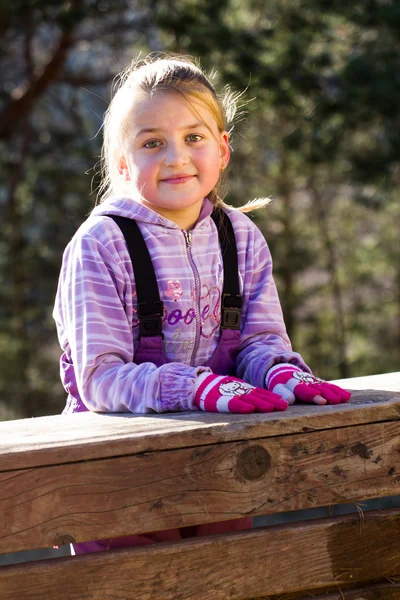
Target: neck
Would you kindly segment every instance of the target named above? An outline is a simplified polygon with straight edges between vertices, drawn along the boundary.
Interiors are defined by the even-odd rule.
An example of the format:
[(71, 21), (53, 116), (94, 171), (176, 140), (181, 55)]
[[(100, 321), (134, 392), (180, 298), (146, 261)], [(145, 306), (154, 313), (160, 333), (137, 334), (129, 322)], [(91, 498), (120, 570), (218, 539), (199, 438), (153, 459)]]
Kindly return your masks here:
[(143, 204), (154, 211), (178, 225), (180, 229), (188, 231), (192, 229), (195, 225), (198, 219), (200, 214), (201, 206), (195, 206), (186, 208), (183, 210), (178, 210), (170, 209), (162, 207), (156, 207), (143, 201), (142, 202)]

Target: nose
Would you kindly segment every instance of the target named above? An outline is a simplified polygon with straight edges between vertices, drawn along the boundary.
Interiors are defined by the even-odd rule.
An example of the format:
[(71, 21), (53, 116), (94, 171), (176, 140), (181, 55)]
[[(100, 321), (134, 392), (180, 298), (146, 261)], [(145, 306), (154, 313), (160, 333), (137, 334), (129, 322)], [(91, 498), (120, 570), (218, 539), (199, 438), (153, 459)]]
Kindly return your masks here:
[(164, 159), (164, 163), (166, 167), (175, 167), (186, 164), (189, 160), (189, 155), (187, 146), (181, 142), (169, 142), (166, 148)]

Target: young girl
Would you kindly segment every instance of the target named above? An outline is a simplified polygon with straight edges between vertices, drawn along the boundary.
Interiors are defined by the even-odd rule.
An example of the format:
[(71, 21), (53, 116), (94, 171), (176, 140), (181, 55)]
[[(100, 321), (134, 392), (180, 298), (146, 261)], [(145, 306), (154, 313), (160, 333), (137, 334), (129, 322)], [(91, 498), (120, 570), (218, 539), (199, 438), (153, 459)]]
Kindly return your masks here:
[[(281, 411), (297, 400), (319, 404), (347, 402), (351, 394), (313, 376), (300, 355), (291, 351), (272, 274), (271, 256), (262, 234), (241, 210), (226, 206), (219, 196), (219, 186), (230, 157), (228, 126), (236, 112), (233, 94), (218, 95), (202, 70), (189, 60), (181, 58), (151, 58), (127, 70), (105, 116), (103, 156), (104, 171), (103, 198), (65, 250), (54, 312), (62, 350), (61, 378), (68, 395), (65, 413), (85, 411), (146, 413), (174, 411), (197, 411), (243, 413)], [(130, 537), (75, 545), (75, 552), (103, 550), (111, 546), (143, 544), (250, 527), (251, 518), (237, 521)]]

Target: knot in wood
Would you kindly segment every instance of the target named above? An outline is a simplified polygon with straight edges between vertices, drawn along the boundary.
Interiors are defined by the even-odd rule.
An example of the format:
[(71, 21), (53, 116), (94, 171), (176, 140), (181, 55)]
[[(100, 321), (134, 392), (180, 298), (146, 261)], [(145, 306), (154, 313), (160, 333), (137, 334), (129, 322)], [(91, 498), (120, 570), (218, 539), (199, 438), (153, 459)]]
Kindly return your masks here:
[(76, 541), (74, 537), (68, 534), (59, 534), (54, 541), (54, 546), (59, 546), (74, 543)]
[(238, 458), (237, 465), (238, 472), (245, 480), (256, 480), (261, 478), (271, 466), (271, 459), (269, 454), (261, 445), (255, 445), (247, 448), (241, 452)]

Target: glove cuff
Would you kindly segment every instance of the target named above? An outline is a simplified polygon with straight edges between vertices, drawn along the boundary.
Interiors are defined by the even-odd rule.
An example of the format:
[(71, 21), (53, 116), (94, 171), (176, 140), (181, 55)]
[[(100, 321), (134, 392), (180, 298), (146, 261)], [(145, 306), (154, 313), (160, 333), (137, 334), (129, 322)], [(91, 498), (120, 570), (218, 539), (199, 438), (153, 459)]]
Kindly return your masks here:
[(274, 388), (274, 380), (276, 375), (280, 375), (284, 373), (293, 373), (294, 371), (301, 372), (303, 370), (293, 364), (289, 363), (279, 363), (272, 366), (269, 370), (266, 375), (265, 382), (265, 387), (270, 390)]
[(212, 372), (206, 371), (207, 372), (202, 372), (198, 374), (195, 380), (194, 387), (194, 394), (195, 392), (195, 395), (199, 388), (203, 383), (208, 376), (212, 375)]

